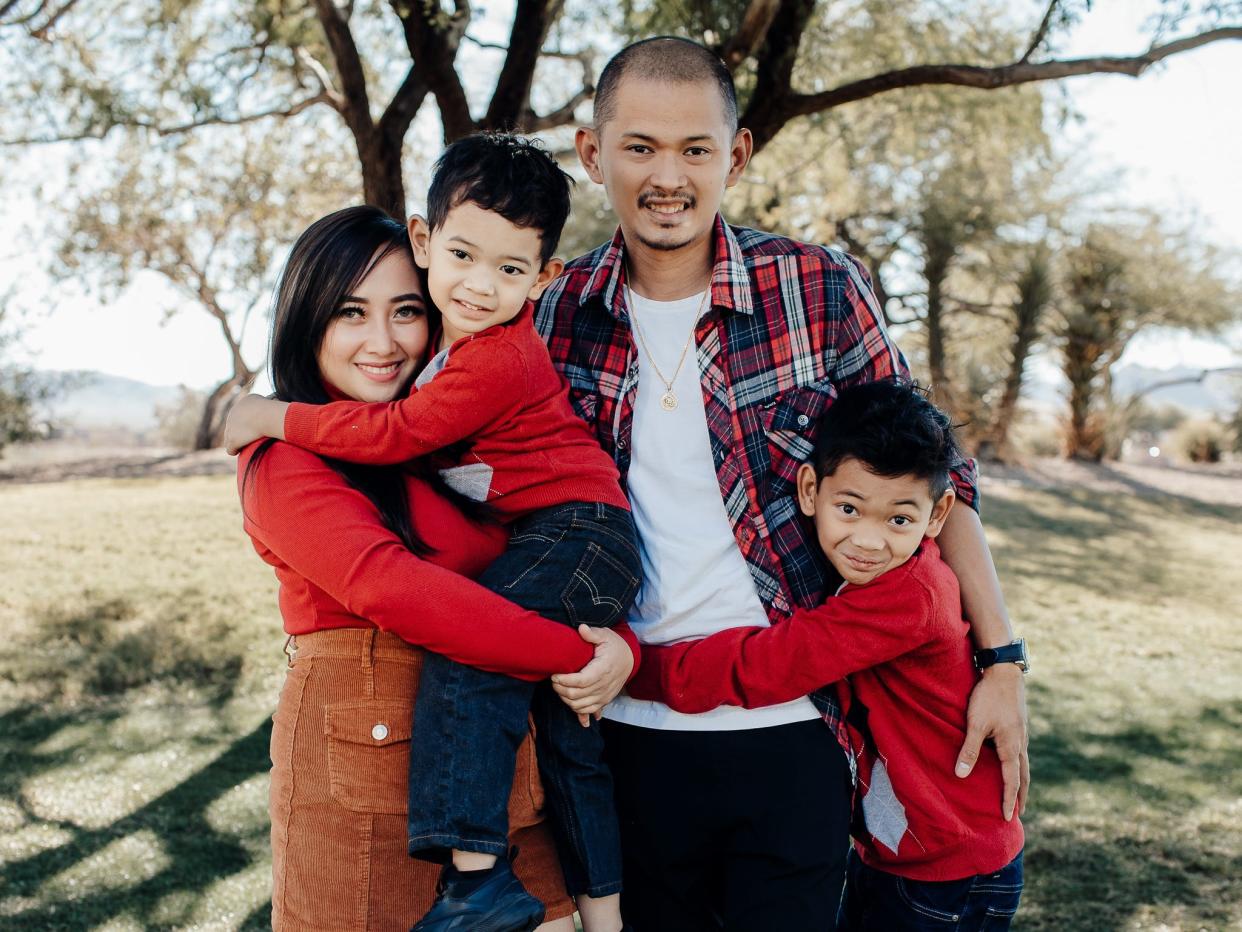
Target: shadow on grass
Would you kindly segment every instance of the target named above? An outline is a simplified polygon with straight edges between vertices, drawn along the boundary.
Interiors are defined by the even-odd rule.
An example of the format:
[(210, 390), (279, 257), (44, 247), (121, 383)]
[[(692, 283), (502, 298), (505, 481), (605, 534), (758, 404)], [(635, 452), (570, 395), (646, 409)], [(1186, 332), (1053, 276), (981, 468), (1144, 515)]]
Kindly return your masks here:
[[(151, 832), (159, 841), (169, 864), (153, 875), (136, 883), (87, 894), (64, 903), (46, 902), (12, 914), (13, 927), (28, 930), (85, 928), (118, 916), (134, 916), (147, 927), (166, 927), (187, 923), (203, 889), (252, 865), (256, 859), (235, 836), (223, 834), (210, 825), (206, 812), (213, 802), (250, 777), (268, 771), (271, 724), (269, 719), (250, 733), (234, 741), (220, 756), (202, 769), (132, 813), (99, 830), (86, 830), (67, 823), (51, 823), (73, 835), (69, 842), (4, 865), (4, 897), (37, 897), (45, 881), (91, 857), (112, 843), (141, 831)], [(81, 723), (82, 715), (41, 716), (37, 710), (25, 709), (0, 718), (0, 729), (19, 746), (49, 737), (68, 722)], [(5, 787), (29, 778), (36, 771), (55, 766), (61, 754), (26, 756), (10, 751), (3, 761)], [(166, 896), (181, 892), (191, 894), (181, 918), (161, 902)], [(269, 914), (260, 909), (248, 915), (246, 928), (264, 928)], [(159, 922), (151, 913), (159, 908)]]
[[(1184, 517), (1198, 517), (1217, 518), (1237, 522), (1242, 520), (1242, 506), (1206, 502), (1201, 499), (1175, 493), (1135, 478), (1112, 468), (1107, 464), (1099, 464), (1096, 469), (1110, 480), (1122, 485), (1131, 490), (1136, 496), (1153, 501), (1176, 510)], [(1219, 475), (1211, 473), (1207, 475)]]
[[(1143, 500), (1121, 493), (1099, 493), (1078, 489), (1030, 494), (1017, 498), (994, 495), (985, 502), (985, 524), (1004, 530), (1006, 537), (992, 546), (1003, 576), (1039, 579), (1045, 590), (1088, 587), (1094, 591), (1117, 591), (1145, 597), (1161, 598), (1173, 589), (1175, 566), (1167, 561), (1145, 560), (1142, 573), (1136, 573), (1130, 554), (1140, 555), (1146, 552), (1168, 527), (1162, 522), (1186, 522), (1202, 526), (1205, 519), (1227, 525), (1242, 526), (1242, 506), (1210, 505), (1191, 498), (1148, 488)], [(1117, 480), (1142, 485), (1120, 475)]]
[(1242, 747), (1235, 738), (1242, 730), (1242, 701), (1232, 700), (1209, 706), (1160, 728), (1134, 722), (1116, 730), (1085, 728), (1057, 718), (1055, 696), (1045, 687), (1033, 683), (1031, 703), (1053, 713), (1048, 724), (1030, 738), (1034, 797), (1026, 818), (1028, 887), (1021, 925), (1023, 929), (1119, 930), (1133, 927), (1133, 916), (1147, 907), (1184, 912), (1190, 928), (1224, 928), (1235, 918), (1230, 911), (1242, 874), (1242, 851), (1236, 843), (1197, 835), (1193, 817), (1212, 801), (1242, 796)]
[(1135, 925), (1135, 915), (1148, 906), (1181, 913), (1186, 923), (1158, 928), (1226, 929), (1233, 920), (1228, 896), (1212, 896), (1211, 891), (1222, 877), (1237, 876), (1242, 867), (1242, 857), (1206, 855), (1202, 847), (1183, 839), (1158, 839), (1137, 837), (1119, 825), (1116, 833), (1103, 840), (1085, 840), (1072, 829), (1056, 827), (1039, 831), (1024, 857), (1028, 885), (1018, 917), (1022, 930), (1081, 930), (1085, 932), (1111, 932), (1149, 926)]

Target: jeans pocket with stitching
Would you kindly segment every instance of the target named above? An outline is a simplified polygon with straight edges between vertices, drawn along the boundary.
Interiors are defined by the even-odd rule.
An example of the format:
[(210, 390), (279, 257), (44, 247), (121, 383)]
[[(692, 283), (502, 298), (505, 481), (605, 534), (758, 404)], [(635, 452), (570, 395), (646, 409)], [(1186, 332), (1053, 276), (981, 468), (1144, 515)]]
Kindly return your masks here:
[(953, 926), (958, 923), (965, 908), (975, 878), (971, 877), (955, 881), (916, 881), (897, 876), (895, 880), (895, 886), (899, 897), (906, 907), (922, 919)]
[(594, 542), (589, 542), (577, 566), (569, 578), (561, 596), (562, 605), (574, 625), (611, 626), (622, 620), (636, 597), (642, 577), (625, 558), (626, 554), (616, 553)]

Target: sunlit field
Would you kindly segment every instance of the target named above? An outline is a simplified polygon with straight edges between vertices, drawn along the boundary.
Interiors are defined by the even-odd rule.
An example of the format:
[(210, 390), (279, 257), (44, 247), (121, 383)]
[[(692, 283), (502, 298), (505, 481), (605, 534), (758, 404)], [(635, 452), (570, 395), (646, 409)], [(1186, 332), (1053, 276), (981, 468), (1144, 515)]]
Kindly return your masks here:
[[(98, 480), (0, 487), (0, 868), (0, 929), (260, 929), (268, 926), (269, 890), (266, 811), (268, 723), (284, 668), (273, 578), (242, 534), (231, 477)], [(1242, 927), (1242, 597), (1242, 506), (1210, 503), (1141, 486), (1114, 492), (1008, 486), (987, 489), (985, 515), (1013, 616), (1032, 646), (1035, 670), (1029, 680), (1035, 789), (1028, 812), (1027, 889), (1018, 927), (1029, 930), (1224, 929)]]

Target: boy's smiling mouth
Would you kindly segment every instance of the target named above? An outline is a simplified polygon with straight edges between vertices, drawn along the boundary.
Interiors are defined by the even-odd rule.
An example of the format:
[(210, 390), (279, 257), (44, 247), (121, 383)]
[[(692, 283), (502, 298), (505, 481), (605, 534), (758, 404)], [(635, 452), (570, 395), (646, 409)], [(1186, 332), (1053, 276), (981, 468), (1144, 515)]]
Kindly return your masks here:
[(492, 313), (493, 310), (459, 299), (454, 299), (456, 304), (469, 316), (483, 317)]

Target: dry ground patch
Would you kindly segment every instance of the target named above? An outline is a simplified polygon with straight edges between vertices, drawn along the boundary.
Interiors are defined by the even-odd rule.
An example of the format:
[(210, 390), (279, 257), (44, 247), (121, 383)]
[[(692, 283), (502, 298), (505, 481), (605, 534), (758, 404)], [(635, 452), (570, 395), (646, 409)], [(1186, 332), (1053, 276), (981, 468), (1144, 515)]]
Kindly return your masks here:
[[(265, 805), (268, 723), (284, 667), (273, 579), (244, 539), (231, 478), (195, 477), (0, 485), (0, 823), (0, 929), (265, 928), (269, 893)], [(985, 516), (1014, 617), (1031, 642), (1036, 670), (1029, 681), (1035, 789), (1028, 814), (1028, 891), (1018, 927), (1030, 930), (1242, 929), (1242, 690), (1238, 582), (1242, 577), (1242, 509), (1226, 496), (1160, 491), (1182, 486), (1119, 472), (1103, 484), (1052, 475), (1032, 484), (1017, 477), (986, 488)]]

